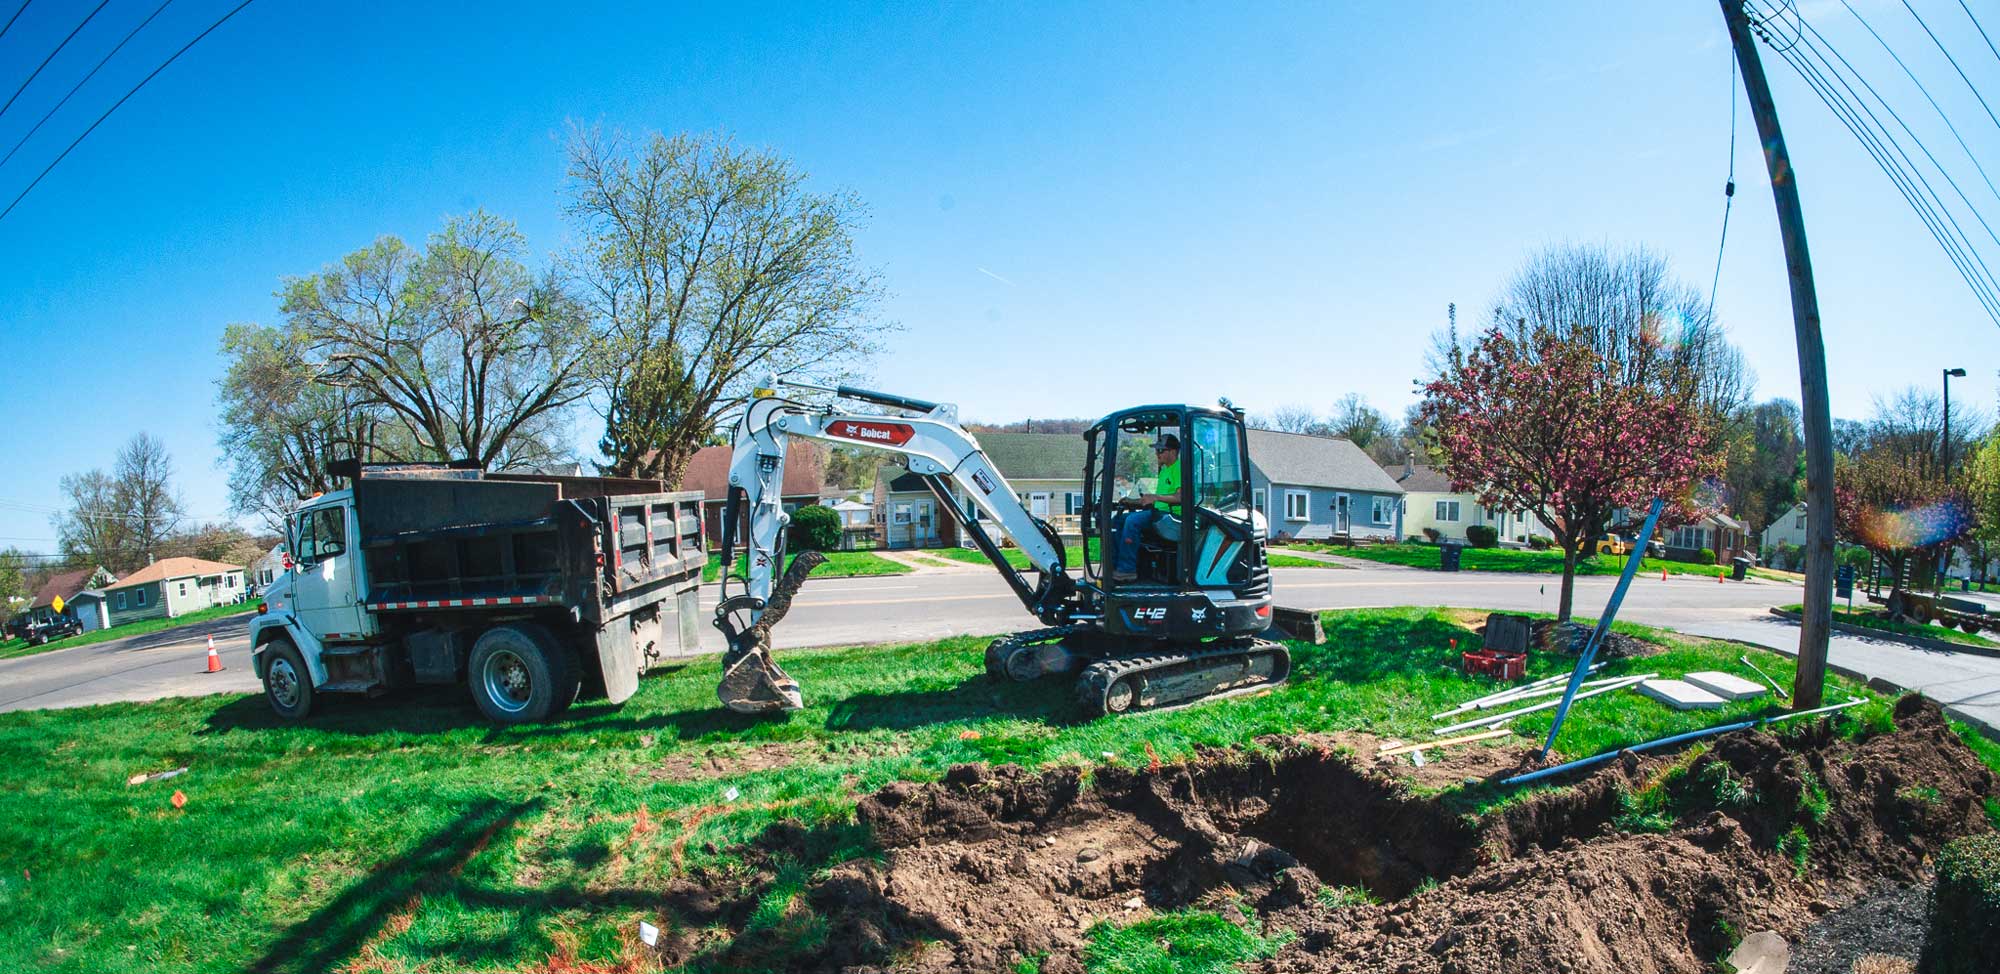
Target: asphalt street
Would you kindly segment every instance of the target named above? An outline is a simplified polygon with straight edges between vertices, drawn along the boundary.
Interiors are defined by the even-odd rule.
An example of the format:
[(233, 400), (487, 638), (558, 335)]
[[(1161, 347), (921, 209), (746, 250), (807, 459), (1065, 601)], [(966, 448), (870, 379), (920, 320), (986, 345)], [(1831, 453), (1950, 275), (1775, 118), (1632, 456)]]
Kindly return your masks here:
[[(0, 662), (0, 711), (258, 690), (249, 662), (246, 616)], [(1036, 626), (997, 574), (977, 567), (885, 577), (813, 580), (806, 585), (776, 635), (781, 652), (786, 648), (889, 642), (918, 642), (965, 634), (994, 634)], [(1278, 604), (1313, 609), (1414, 605), (1450, 605), (1522, 611), (1554, 612), (1560, 581), (1552, 576), (1492, 573), (1443, 573), (1354, 562), (1362, 568), (1274, 568)], [(1757, 580), (1721, 583), (1694, 576), (1641, 576), (1636, 580), (1619, 618), (1789, 651), (1796, 650), (1797, 626), (1769, 616), (1769, 607), (1799, 600), (1797, 585)], [(1933, 653), (1895, 643), (1835, 634), (1831, 661), (1920, 691), (1991, 726), (2000, 727), (2000, 659), (1961, 653)], [(1595, 576), (1577, 579), (1577, 612), (1592, 617), (1608, 598), (1616, 578)], [(204, 673), (205, 639), (213, 634), (226, 669), (220, 674)], [(715, 591), (709, 586), (701, 626), (706, 649), (720, 651), (720, 636), (706, 622)]]

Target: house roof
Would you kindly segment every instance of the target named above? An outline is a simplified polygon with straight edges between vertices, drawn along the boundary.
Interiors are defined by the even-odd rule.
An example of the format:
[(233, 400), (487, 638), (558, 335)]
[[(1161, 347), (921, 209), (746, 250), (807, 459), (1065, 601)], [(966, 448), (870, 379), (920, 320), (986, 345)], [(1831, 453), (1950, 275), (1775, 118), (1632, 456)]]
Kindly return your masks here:
[(842, 499), (830, 505), (833, 510), (840, 511), (866, 511), (871, 510), (870, 506), (856, 501)]
[(85, 589), (90, 578), (98, 569), (91, 567), (54, 574), (36, 591), (30, 609), (52, 605), (54, 599), (59, 596), (68, 601)]
[[(700, 448), (690, 458), (676, 490), (701, 491), (709, 503), (726, 500), (729, 468), (733, 455), (733, 447), (725, 445)], [(824, 479), (824, 453), (822, 447), (809, 441), (795, 440), (788, 445), (781, 493), (784, 498), (807, 497), (818, 500)]]
[(1453, 489), (1450, 479), (1434, 466), (1413, 463), (1406, 474), (1402, 463), (1383, 465), (1384, 470), (1408, 493), (1460, 493)]
[(1251, 463), (1271, 482), (1286, 485), (1339, 488), (1400, 495), (1406, 491), (1363, 451), (1348, 439), (1253, 429), (1247, 431)]
[(979, 445), (1002, 475), (1010, 480), (1062, 480), (1081, 481), (1086, 458), (1086, 442), (1080, 434), (1036, 433), (996, 433), (976, 434)]
[(115, 584), (106, 586), (105, 590), (119, 589), (147, 583), (192, 576), (209, 575), (240, 571), (242, 566), (190, 557), (178, 557), (158, 560), (122, 578)]
[(1746, 526), (1743, 522), (1721, 511), (1716, 511), (1709, 515), (1709, 519), (1726, 528), (1734, 530), (1745, 530)]

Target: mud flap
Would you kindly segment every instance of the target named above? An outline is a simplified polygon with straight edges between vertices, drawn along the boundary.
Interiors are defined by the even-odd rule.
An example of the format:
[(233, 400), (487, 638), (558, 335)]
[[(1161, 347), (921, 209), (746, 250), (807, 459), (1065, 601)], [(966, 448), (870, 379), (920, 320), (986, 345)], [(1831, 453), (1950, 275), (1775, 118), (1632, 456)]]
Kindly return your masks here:
[(637, 691), (639, 671), (638, 651), (634, 643), (633, 628), (629, 618), (619, 618), (596, 630), (597, 657), (607, 697), (612, 704), (622, 703)]

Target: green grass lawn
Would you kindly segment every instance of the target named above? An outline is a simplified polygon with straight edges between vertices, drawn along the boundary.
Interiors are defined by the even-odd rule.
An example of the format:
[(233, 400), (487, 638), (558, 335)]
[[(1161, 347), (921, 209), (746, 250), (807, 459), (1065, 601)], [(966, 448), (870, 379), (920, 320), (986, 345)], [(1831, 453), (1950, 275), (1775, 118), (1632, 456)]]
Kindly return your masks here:
[[(990, 562), (983, 553), (977, 550), (953, 546), (922, 550), (917, 553), (970, 564), (989, 566)], [(1017, 548), (1007, 547), (1000, 550), (1009, 565), (1017, 569), (1027, 569), (1031, 565), (1026, 555)], [(1080, 546), (1070, 545), (1065, 548), (1065, 564), (1071, 569), (1080, 569), (1083, 563), (1083, 551)]]
[[(305, 724), (281, 724), (258, 696), (224, 696), (0, 714), (0, 966), (1, 970), (112, 971), (536, 970), (553, 955), (608, 970), (626, 959), (638, 920), (658, 922), (682, 900), (673, 883), (690, 868), (737, 869), (730, 850), (783, 818), (807, 829), (806, 855), (758, 912), (781, 957), (786, 936), (824, 935), (799, 889), (817, 871), (872, 851), (852, 815), (856, 799), (898, 779), (927, 781), (966, 761), (1091, 765), (1106, 758), (1141, 764), (1148, 744), (1167, 762), (1191, 756), (1198, 746), (1244, 744), (1259, 735), (1354, 729), (1416, 740), (1435, 726), (1426, 716), (1493, 687), (1454, 672), (1450, 639), (1469, 640), (1464, 611), (1406, 608), (1327, 613), (1324, 644), (1294, 643), (1295, 681), (1270, 693), (1155, 714), (1077, 722), (1068, 679), (996, 685), (982, 675), (983, 636), (910, 646), (783, 653), (788, 670), (804, 684), (808, 709), (772, 720), (735, 715), (717, 707), (713, 657), (647, 677), (623, 707), (585, 702), (554, 724), (506, 729), (486, 725), (460, 691), (334, 699)], [(1765, 711), (1768, 702), (1741, 702), (1715, 713), (1678, 713), (1628, 692), (1579, 703), (1560, 746), (1575, 756)], [(1156, 969), (1145, 952), (1197, 942), (1219, 960), (1265, 952), (1265, 940), (1237, 938), (1197, 915), (1165, 914), (1129, 938), (1102, 927), (1085, 958), (1093, 971)], [(1743, 647), (1624, 629), (1661, 639), (1671, 648), (1650, 658), (1610, 661), (1603, 674), (1736, 668)], [(780, 769), (727, 768), (701, 779), (685, 773), (698, 759), (728, 762), (775, 749), (792, 760)], [(1486, 784), (1449, 793), (1471, 814), (1508, 799), (1509, 792)], [(1873, 695), (1845, 727), (1886, 727), (1889, 704)], [(1750, 650), (1775, 680), (1791, 680), (1790, 658)], [(173, 780), (127, 787), (128, 775), (189, 766)], [(1543, 713), (1516, 722), (1523, 740), (1547, 731)], [(1531, 676), (1560, 672), (1563, 661), (1537, 656)], [(1864, 690), (1831, 676), (1831, 700)], [(184, 810), (168, 802), (176, 788), (188, 796)]]
[[(1477, 571), (1561, 574), (1563, 558), (1559, 551), (1468, 547), (1462, 550), (1461, 564), (1462, 570)], [(1440, 547), (1409, 543), (1349, 547), (1312, 543), (1290, 545), (1306, 550), (1411, 567), (1438, 569), (1441, 558)], [(1730, 566), (1702, 565), (1646, 557), (1641, 564), (1641, 572), (1657, 574), (1664, 568), (1670, 575), (1697, 575), (1711, 578), (1731, 573)], [(1577, 575), (1618, 575), (1625, 569), (1625, 558), (1611, 556), (1590, 556), (1579, 561)], [(1795, 582), (1796, 576), (1760, 568), (1752, 568), (1749, 573), (1754, 577)]]
[[(814, 577), (848, 577), (904, 574), (913, 570), (909, 567), (868, 552), (826, 552), (828, 560), (813, 571)], [(722, 563), (720, 554), (712, 554), (703, 574), (703, 582), (714, 582), (719, 578)], [(748, 554), (739, 554), (738, 559), (739, 572), (748, 573)]]
[(1350, 566), (1327, 561), (1284, 554), (1281, 550), (1274, 550), (1267, 553), (1267, 564), (1271, 567), (1320, 568), (1344, 569)]
[(254, 611), (258, 600), (253, 599), (239, 604), (214, 606), (172, 618), (149, 619), (93, 631), (31, 647), (23, 639), (9, 639), (0, 643), (0, 659), (9, 659), (185, 626)]
[[(1958, 644), (1994, 648), (2000, 648), (2000, 643), (1980, 634), (1969, 634), (1957, 629), (1934, 625), (1893, 622), (1882, 612), (1858, 608), (1851, 611), (1837, 604), (1833, 609), (1833, 621), (1896, 634), (1922, 636)], [(1803, 609), (1800, 602), (1779, 607), (1784, 611), (1798, 613)]]

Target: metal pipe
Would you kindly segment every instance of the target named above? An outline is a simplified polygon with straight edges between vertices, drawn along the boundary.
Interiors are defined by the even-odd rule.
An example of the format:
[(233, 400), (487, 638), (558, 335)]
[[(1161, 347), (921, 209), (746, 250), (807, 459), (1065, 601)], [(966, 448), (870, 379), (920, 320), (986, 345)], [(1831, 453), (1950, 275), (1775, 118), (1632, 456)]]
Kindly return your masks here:
[(1538, 757), (1545, 757), (1551, 749), (1564, 722), (1585, 673), (1618, 611), (1648, 547), (1663, 508), (1663, 498), (1655, 497), (1618, 583), (1571, 675), (1567, 689)]
[(1866, 702), (1863, 698), (1854, 698), (1843, 703), (1761, 719), (1734, 723), (1675, 735), (1605, 752), (1552, 767), (1504, 779), (1500, 784), (1507, 785), (1522, 784), (1574, 770), (1597, 766), (1625, 753), (1636, 753), (1683, 742), (1778, 722), (1796, 717), (1818, 714), (1843, 709)]
[[(1568, 679), (1569, 674), (1558, 674), (1515, 687), (1494, 692), (1462, 703), (1449, 710), (1432, 715), (1430, 719), (1437, 720), (1459, 713), (1479, 708), (1482, 704), (1486, 704), (1531, 690), (1539, 689)], [(1599, 663), (1589, 668), (1592, 673), (1600, 668), (1603, 664)]]

